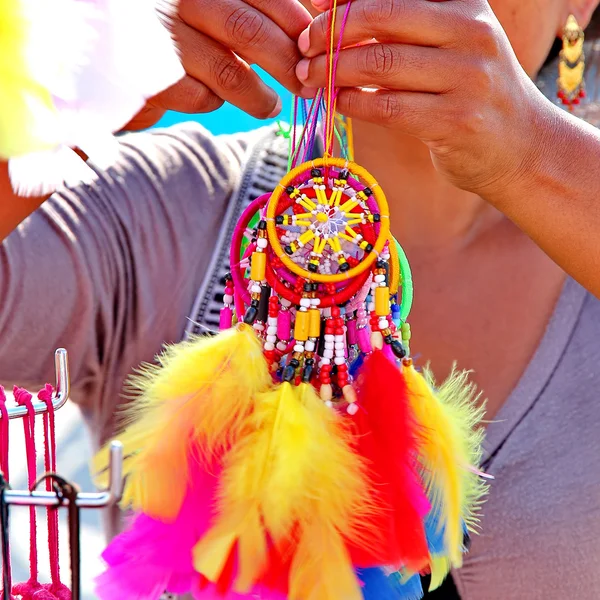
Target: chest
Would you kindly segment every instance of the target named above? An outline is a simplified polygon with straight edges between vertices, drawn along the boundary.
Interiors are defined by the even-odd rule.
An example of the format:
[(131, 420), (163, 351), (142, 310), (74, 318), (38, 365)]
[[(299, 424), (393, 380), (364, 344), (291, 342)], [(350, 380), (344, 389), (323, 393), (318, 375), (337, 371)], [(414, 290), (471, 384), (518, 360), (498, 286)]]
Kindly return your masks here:
[(411, 317), (413, 336), (412, 352), (420, 365), (430, 362), (438, 380), (444, 379), (455, 362), (459, 368), (471, 370), (473, 379), (487, 400), (488, 417), (495, 415), (518, 381), (538, 347), (563, 286), (564, 274), (528, 240), (519, 240), (517, 248), (507, 242), (482, 248), (473, 248), (459, 254), (428, 259), (413, 258), (415, 297), (415, 307)]

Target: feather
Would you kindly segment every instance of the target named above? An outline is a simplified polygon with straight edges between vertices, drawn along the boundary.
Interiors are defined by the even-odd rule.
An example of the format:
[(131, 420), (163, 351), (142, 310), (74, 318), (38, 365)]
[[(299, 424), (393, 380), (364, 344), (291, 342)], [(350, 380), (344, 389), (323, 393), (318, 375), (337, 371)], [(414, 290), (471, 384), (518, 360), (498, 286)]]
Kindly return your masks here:
[(483, 432), (479, 425), (485, 409), (476, 405), (478, 397), (474, 386), (468, 382), (468, 373), (453, 371), (448, 379), (436, 392), (432, 374), (427, 370), (424, 376), (417, 372), (412, 365), (406, 365), (403, 369), (415, 415), (422, 428), (421, 462), (423, 475), (438, 525), (444, 536), (444, 553), (455, 567), (461, 566), (465, 525), (471, 529), (476, 525), (478, 509), (487, 485), (468, 468), (480, 461)]
[[(212, 465), (236, 441), (247, 418), (253, 408), (254, 395), (272, 384), (259, 342), (250, 326), (240, 325), (213, 337), (203, 337), (168, 347), (158, 360), (159, 365), (145, 365), (130, 383), (132, 394), (139, 393), (140, 397), (125, 413), (126, 420), (133, 421), (118, 437), (124, 447), (124, 472), (127, 477), (123, 504), (149, 516), (163, 520), (174, 520), (180, 510), (187, 486), (189, 447), (199, 455), (206, 465)], [(95, 459), (94, 468), (96, 473), (106, 472), (109, 454), (106, 446)]]
[(417, 574), (409, 577), (402, 577), (398, 573), (386, 574), (382, 569), (376, 568), (360, 570), (358, 574), (362, 584), (362, 592), (364, 600), (418, 600), (423, 597), (423, 590), (420, 577)]
[[(237, 553), (237, 572), (233, 587), (240, 592), (246, 592), (253, 583), (270, 575), (269, 543), (278, 548), (287, 543), (289, 556), (293, 554), (290, 581), (319, 580), (322, 562), (309, 560), (309, 548), (320, 557), (323, 551), (314, 545), (307, 546), (305, 535), (314, 535), (317, 530), (324, 545), (334, 551), (336, 568), (353, 570), (343, 542), (345, 537), (359, 541), (363, 538), (366, 527), (364, 520), (374, 508), (365, 476), (365, 467), (360, 457), (353, 453), (350, 434), (339, 417), (320, 400), (311, 386), (303, 384), (298, 391), (287, 382), (274, 390), (257, 396), (254, 411), (248, 418), (248, 435), (242, 438), (226, 457), (217, 510), (218, 516), (213, 527), (197, 546), (194, 553), (196, 570), (212, 582), (218, 581), (232, 553)], [(307, 558), (309, 566), (304, 565), (298, 556)], [(294, 569), (299, 569), (306, 574), (300, 577)], [(342, 556), (346, 557), (347, 565), (342, 566)]]
[(429, 552), (422, 520), (431, 508), (417, 472), (420, 434), (409, 400), (407, 387), (400, 371), (382, 352), (377, 350), (367, 357), (357, 381), (359, 410), (353, 419), (358, 432), (357, 441), (358, 452), (371, 462), (371, 476), (380, 499), (386, 510), (380, 513), (378, 522), (373, 524), (379, 535), (379, 543), (361, 552), (356, 550), (351, 553), (356, 566), (369, 567), (384, 565), (408, 568), (417, 573), (428, 564)]

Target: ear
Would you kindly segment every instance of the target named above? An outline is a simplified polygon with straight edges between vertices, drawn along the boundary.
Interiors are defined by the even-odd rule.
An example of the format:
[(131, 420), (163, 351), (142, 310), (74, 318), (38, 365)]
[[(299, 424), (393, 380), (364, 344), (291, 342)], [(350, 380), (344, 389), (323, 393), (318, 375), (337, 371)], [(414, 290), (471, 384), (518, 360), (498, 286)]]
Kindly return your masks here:
[[(568, 13), (565, 17), (564, 21), (565, 23), (569, 13), (573, 14), (577, 20), (580, 26), (584, 29), (589, 25), (594, 12), (600, 3), (600, 0), (568, 0), (566, 8)], [(562, 28), (560, 33), (562, 34)]]

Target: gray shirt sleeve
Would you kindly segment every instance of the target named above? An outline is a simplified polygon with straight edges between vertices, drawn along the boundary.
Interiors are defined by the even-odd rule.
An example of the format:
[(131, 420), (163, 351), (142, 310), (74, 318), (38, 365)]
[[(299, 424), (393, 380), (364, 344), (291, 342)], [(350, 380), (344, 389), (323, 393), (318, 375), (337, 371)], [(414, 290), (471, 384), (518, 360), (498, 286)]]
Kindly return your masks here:
[(139, 362), (152, 359), (163, 343), (180, 339), (197, 289), (204, 275), (226, 206), (239, 178), (241, 161), (250, 136), (215, 138), (197, 124), (189, 123), (173, 128), (123, 136), (119, 161), (109, 170), (99, 174), (92, 184), (57, 192), (10, 235), (0, 247), (0, 381), (5, 385), (19, 384), (34, 388), (54, 379), (53, 354), (57, 347), (68, 348), (72, 373), (73, 399), (79, 403), (88, 421), (94, 424), (96, 443), (110, 431), (113, 411), (118, 402), (123, 380)]

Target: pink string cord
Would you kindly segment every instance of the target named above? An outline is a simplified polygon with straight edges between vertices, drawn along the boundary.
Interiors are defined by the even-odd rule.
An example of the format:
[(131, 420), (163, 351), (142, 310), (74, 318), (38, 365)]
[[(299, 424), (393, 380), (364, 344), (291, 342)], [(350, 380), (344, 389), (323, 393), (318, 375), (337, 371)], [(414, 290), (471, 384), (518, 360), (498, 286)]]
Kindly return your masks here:
[[(60, 579), (59, 552), (59, 524), (57, 507), (47, 507), (48, 541), (51, 578), (51, 583), (43, 586), (47, 591), (52, 593), (57, 600), (70, 600), (71, 593), (67, 586), (62, 583)], [(47, 410), (44, 414), (43, 419), (45, 446), (45, 472), (57, 473), (56, 450), (55, 415), (53, 400), (54, 390), (51, 384), (47, 384), (38, 394), (38, 399), (46, 404)], [(46, 479), (46, 491), (52, 491), (52, 483), (50, 479)]]
[[(9, 423), (8, 410), (6, 406), (6, 394), (3, 386), (0, 386), (0, 412), (1, 416), (0, 423), (0, 468), (6, 482), (9, 483)], [(7, 556), (2, 559), (6, 561), (6, 566), (9, 571), (11, 569), (10, 546), (7, 549)], [(4, 589), (2, 588), (0, 595), (4, 598)], [(15, 600), (11, 593), (10, 600)]]

